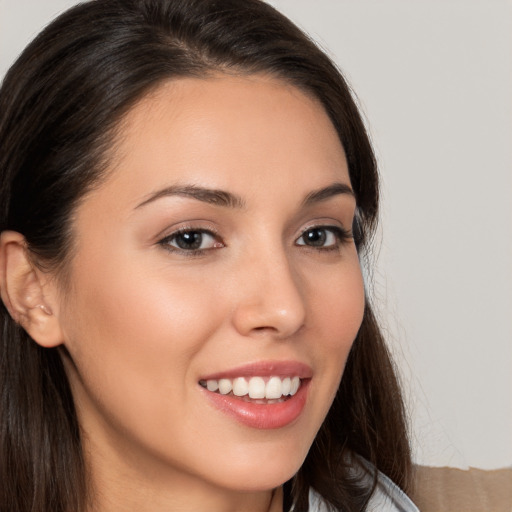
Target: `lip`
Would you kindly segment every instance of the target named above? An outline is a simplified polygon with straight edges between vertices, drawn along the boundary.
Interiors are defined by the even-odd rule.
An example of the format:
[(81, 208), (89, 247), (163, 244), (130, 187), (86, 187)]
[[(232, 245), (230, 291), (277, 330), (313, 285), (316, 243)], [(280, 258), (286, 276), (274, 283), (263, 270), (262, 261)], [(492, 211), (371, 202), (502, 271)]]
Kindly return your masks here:
[(297, 376), (301, 379), (311, 379), (313, 371), (309, 365), (295, 361), (265, 361), (246, 364), (231, 369), (202, 376), (199, 380), (218, 380), (224, 378), (229, 379), (233, 379), (237, 377), (250, 377), (254, 376), (269, 377), (274, 376), (282, 378)]
[(308, 365), (293, 361), (270, 361), (264, 362), (252, 363), (228, 370), (206, 375), (200, 380), (210, 380), (214, 379), (259, 376), (263, 377), (272, 376), (283, 377), (298, 376), (301, 380), (301, 385), (297, 393), (282, 402), (269, 404), (261, 404), (243, 401), (238, 397), (211, 392), (203, 387), (199, 387), (205, 397), (215, 408), (243, 425), (257, 429), (275, 429), (282, 428), (294, 422), (301, 414), (306, 404), (309, 386), (312, 376), (312, 370)]

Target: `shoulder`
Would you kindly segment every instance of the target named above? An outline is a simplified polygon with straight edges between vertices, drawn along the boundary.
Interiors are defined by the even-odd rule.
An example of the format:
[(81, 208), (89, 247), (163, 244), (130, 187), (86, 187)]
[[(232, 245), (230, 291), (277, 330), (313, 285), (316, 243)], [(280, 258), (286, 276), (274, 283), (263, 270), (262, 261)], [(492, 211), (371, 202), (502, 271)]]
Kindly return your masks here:
[[(419, 510), (407, 495), (383, 473), (378, 472), (378, 484), (366, 508), (366, 512), (419, 512)], [(310, 512), (330, 512), (331, 510), (325, 503), (321, 496), (311, 489), (309, 495)]]

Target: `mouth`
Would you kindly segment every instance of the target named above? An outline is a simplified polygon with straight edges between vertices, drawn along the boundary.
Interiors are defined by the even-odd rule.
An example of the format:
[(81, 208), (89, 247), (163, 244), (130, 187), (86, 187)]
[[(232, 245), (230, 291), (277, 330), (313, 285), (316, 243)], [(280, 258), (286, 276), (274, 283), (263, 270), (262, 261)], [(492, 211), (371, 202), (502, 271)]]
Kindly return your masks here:
[(259, 404), (270, 404), (281, 403), (293, 397), (298, 391), (303, 381), (298, 376), (286, 377), (282, 378), (277, 376), (253, 376), (249, 378), (243, 377), (239, 377), (232, 379), (226, 378), (202, 380), (198, 383), (210, 392), (226, 396), (235, 397), (243, 401)]
[(301, 416), (307, 401), (309, 386), (313, 376), (311, 368), (307, 365), (291, 361), (289, 362), (264, 362), (247, 365), (228, 371), (205, 376), (198, 381), (199, 386), (208, 402), (216, 409), (245, 426), (258, 429), (278, 429), (292, 424)]

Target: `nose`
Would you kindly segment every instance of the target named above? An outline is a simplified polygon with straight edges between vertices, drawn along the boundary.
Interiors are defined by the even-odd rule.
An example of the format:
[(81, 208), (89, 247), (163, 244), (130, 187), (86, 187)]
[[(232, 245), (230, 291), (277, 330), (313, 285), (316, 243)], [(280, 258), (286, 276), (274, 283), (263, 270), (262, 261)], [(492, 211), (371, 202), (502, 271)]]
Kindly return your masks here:
[(238, 298), (233, 314), (233, 322), (237, 331), (244, 336), (259, 335), (266, 333), (278, 339), (285, 339), (299, 331), (304, 324), (306, 317), (306, 310), (305, 291), (301, 283), (300, 277), (292, 268), (284, 251), (274, 251), (270, 254), (266, 253), (252, 254), (246, 258), (239, 275)]

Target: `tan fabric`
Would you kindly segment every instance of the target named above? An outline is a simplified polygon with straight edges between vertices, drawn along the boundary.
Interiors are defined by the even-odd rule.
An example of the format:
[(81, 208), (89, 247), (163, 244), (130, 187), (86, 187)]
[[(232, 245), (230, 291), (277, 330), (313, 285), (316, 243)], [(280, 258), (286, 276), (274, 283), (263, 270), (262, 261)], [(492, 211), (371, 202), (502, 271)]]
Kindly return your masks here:
[(512, 468), (486, 471), (472, 468), (466, 471), (454, 468), (443, 467), (439, 468), (418, 466), (416, 469), (415, 488), (410, 494), (412, 499), (422, 512), (512, 512)]

